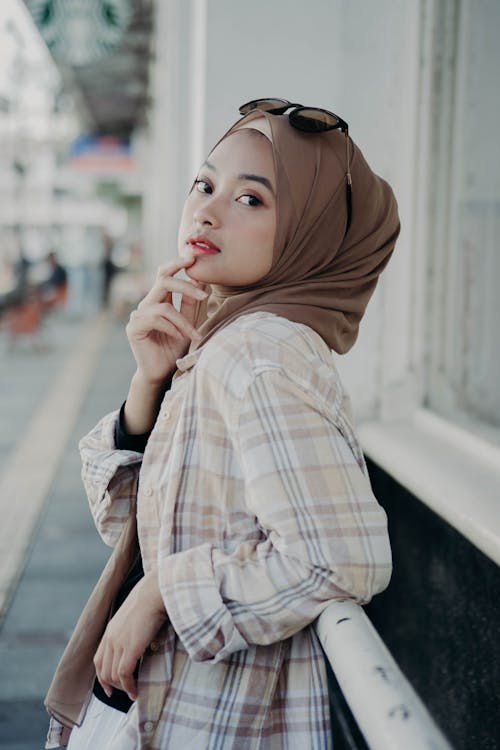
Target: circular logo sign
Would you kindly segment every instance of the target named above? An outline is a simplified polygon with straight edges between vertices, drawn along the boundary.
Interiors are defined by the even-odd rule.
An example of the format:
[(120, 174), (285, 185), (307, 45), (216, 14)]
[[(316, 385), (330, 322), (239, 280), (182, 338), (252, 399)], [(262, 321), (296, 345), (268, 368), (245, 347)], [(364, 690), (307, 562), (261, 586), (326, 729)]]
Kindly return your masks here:
[(73, 67), (89, 65), (110, 54), (121, 40), (131, 21), (132, 13), (130, 0), (25, 0), (36, 24), (55, 60)]

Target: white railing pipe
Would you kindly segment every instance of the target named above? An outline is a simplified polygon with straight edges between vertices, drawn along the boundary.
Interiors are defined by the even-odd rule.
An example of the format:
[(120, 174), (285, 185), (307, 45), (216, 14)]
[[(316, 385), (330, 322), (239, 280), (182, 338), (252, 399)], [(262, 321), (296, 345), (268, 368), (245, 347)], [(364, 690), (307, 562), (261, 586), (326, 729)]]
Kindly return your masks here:
[(341, 601), (330, 604), (316, 621), (316, 631), (337, 680), (358, 726), (371, 750), (453, 750), (412, 687), (401, 671), (362, 608), (353, 601)]

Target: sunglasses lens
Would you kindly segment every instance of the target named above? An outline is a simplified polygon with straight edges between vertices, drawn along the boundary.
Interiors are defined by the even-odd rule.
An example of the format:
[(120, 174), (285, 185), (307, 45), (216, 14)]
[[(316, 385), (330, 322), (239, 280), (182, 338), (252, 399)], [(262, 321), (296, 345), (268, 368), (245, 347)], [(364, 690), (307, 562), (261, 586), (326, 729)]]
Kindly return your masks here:
[(310, 108), (300, 108), (290, 113), (290, 118), (293, 125), (297, 128), (307, 132), (323, 132), (338, 127), (339, 123), (338, 119), (334, 114), (320, 109)]
[(289, 101), (278, 99), (260, 99), (254, 100), (240, 106), (239, 109), (240, 114), (245, 115), (255, 109), (259, 109), (274, 114), (281, 114), (285, 112), (289, 105)]

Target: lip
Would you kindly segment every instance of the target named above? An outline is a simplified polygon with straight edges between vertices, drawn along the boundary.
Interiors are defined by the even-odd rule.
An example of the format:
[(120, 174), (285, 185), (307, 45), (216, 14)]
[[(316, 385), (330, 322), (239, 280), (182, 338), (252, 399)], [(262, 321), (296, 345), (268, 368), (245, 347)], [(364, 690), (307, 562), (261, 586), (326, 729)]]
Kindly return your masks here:
[(220, 249), (216, 245), (206, 238), (201, 236), (202, 237), (192, 237), (188, 239), (187, 243), (192, 249), (194, 255), (212, 255), (220, 253)]

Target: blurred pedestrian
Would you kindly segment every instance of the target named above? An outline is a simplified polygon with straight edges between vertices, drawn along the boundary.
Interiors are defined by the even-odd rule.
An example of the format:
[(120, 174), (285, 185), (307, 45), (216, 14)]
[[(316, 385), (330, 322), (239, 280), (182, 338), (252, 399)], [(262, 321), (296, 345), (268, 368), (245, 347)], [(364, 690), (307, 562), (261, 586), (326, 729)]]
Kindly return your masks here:
[(110, 299), (110, 291), (112, 282), (115, 276), (121, 269), (114, 263), (113, 258), (114, 243), (112, 238), (107, 232), (104, 236), (104, 254), (102, 263), (103, 281), (103, 291), (102, 304), (106, 309), (109, 305)]
[[(349, 599), (364, 603), (387, 585), (392, 567), (385, 514), (373, 495), (346, 394), (335, 367), (331, 349), (341, 355), (353, 346), (364, 310), (400, 233), (397, 206), (390, 186), (373, 172), (347, 132), (347, 124), (332, 113), (264, 100), (239, 109), (244, 116), (223, 136), (199, 171), (185, 204), (179, 232), (179, 259), (161, 266), (154, 285), (131, 317), (126, 331), (137, 366), (125, 404), (104, 418), (81, 443), (84, 482), (97, 528), (114, 552), (75, 629), (45, 701), (53, 719), (47, 747), (54, 747), (73, 726), (68, 750), (126, 750), (218, 747), (222, 750), (297, 747), (303, 749), (332, 747), (325, 659), (312, 623), (332, 600)], [(179, 311), (171, 304), (174, 292), (182, 296)]]
[(29, 282), (29, 274), (32, 264), (21, 249), (19, 256), (13, 266), (13, 271), (15, 279), (15, 285), (14, 294), (19, 302), (22, 300), (24, 293)]
[(67, 297), (67, 271), (61, 264), (58, 259), (56, 252), (52, 251), (46, 256), (49, 272), (48, 277), (40, 284), (40, 288), (45, 308), (50, 309), (64, 305)]

